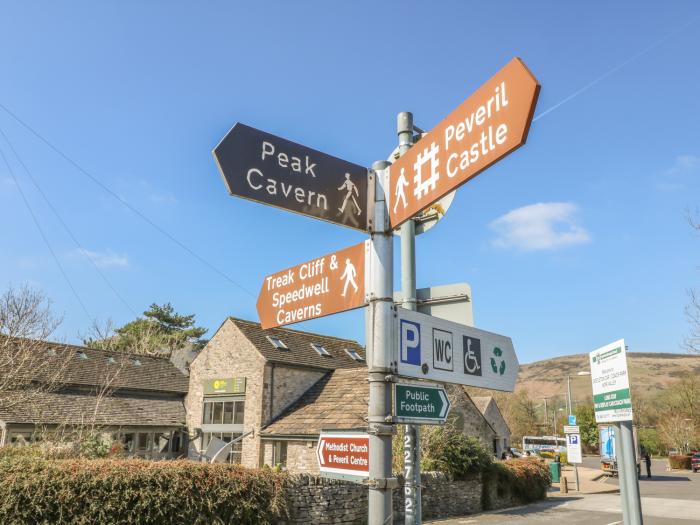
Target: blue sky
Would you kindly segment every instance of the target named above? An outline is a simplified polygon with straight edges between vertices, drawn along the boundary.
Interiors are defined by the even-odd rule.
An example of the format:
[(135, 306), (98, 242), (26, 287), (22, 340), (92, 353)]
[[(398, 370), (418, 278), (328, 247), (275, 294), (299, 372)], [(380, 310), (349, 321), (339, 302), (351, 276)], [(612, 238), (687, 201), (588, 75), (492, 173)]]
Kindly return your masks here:
[[(476, 325), (512, 337), (521, 362), (588, 351), (624, 336), (632, 351), (677, 352), (687, 329), (683, 313), (687, 288), (699, 284), (700, 242), (686, 223), (685, 212), (700, 205), (700, 70), (697, 66), (700, 10), (695, 2), (652, 3), (478, 2), (4, 2), (0, 26), (0, 103), (113, 193), (109, 193), (0, 108), (0, 127), (81, 247), (75, 244), (3, 138), (0, 144), (54, 252), (88, 313), (83, 311), (41, 237), (6, 166), (0, 161), (0, 219), (4, 226), (0, 265), (0, 289), (27, 282), (44, 290), (65, 319), (56, 336), (77, 342), (93, 318), (125, 323), (152, 303), (171, 301), (180, 312), (191, 313), (212, 333), (228, 314), (255, 320), (255, 299), (264, 275), (363, 240), (361, 233), (228, 196), (210, 152), (236, 120), (365, 166), (388, 155), (396, 144), (395, 119), (398, 111), (413, 111), (417, 125), (430, 129), (514, 56), (521, 57), (543, 85), (528, 144), (460, 189), (444, 221), (417, 240), (418, 286), (465, 282), (472, 285)], [(304, 323), (300, 328), (363, 340), (363, 313), (357, 311)], [(90, 257), (124, 302), (98, 274)], [(189, 249), (196, 257), (161, 232), (165, 231)]]

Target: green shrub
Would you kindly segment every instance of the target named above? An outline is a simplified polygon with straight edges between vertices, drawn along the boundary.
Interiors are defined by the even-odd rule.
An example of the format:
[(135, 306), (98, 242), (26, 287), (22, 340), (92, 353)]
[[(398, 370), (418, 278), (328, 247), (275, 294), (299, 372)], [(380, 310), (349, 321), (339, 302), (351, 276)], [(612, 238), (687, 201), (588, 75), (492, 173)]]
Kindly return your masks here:
[(691, 470), (691, 461), (692, 455), (674, 455), (669, 457), (669, 464), (671, 468), (676, 469), (684, 469)]
[(47, 460), (31, 456), (32, 452), (3, 450), (0, 454), (0, 523), (25, 524), (144, 524), (233, 524), (272, 523), (276, 517), (286, 515), (284, 491), (285, 476), (271, 471), (254, 470), (232, 465), (214, 465), (183, 461), (156, 462), (141, 460), (85, 459)]
[(547, 464), (542, 460), (535, 458), (521, 458), (500, 462), (494, 462), (483, 472), (482, 479), (483, 486), (482, 491), (482, 506), (485, 511), (493, 508), (492, 496), (495, 494), (498, 498), (509, 498), (515, 503), (521, 504), (528, 503), (542, 499), (546, 497), (547, 488), (551, 485), (551, 475)]
[(422, 427), (425, 429), (421, 433), (421, 471), (437, 471), (447, 473), (455, 479), (463, 479), (471, 475), (482, 472), (486, 467), (492, 463), (491, 455), (487, 452), (477, 439), (466, 435), (448, 424), (444, 426)]

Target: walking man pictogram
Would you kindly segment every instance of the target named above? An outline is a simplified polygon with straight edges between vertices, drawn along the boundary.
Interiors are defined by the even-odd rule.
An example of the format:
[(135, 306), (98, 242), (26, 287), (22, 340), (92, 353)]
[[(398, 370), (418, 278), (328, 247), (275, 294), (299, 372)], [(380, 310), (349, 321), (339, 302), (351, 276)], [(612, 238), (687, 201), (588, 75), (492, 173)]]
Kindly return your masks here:
[(351, 198), (357, 215), (361, 215), (361, 209), (359, 206), (355, 197), (358, 196), (359, 198), (359, 193), (356, 185), (351, 181), (349, 172), (344, 175), (346, 179), (343, 183), (338, 189), (339, 191), (344, 190), (348, 192), (345, 197), (341, 207), (339, 209), (340, 215), (344, 212), (346, 205)]
[(355, 281), (356, 274), (356, 270), (349, 258), (346, 258), (345, 268), (343, 273), (341, 279), (345, 280), (343, 292), (340, 296), (345, 297), (347, 292), (348, 286), (351, 284), (355, 292), (358, 292), (358, 287)]
[(396, 200), (393, 208), (393, 212), (396, 213), (399, 202), (401, 199), (403, 202), (403, 208), (406, 208), (407, 202), (404, 190), (409, 184), (402, 169), (399, 177), (396, 184), (395, 192), (395, 196)]

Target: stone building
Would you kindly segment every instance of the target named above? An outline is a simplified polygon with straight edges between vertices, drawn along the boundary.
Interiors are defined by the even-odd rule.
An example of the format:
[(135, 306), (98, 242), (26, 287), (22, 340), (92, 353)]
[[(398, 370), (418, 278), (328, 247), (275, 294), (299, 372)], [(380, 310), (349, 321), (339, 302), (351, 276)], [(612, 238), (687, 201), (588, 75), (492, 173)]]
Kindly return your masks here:
[[(0, 395), (0, 445), (25, 443), (48, 439), (70, 442), (91, 434), (100, 436), (106, 441), (121, 441), (126, 455), (155, 459), (179, 457), (186, 451), (187, 436), (185, 424), (184, 400), (188, 387), (188, 378), (165, 358), (126, 354), (63, 344), (33, 342), (32, 351), (43, 353), (50, 366), (38, 370), (17, 368), (12, 345), (2, 344), (0, 360), (0, 374), (27, 374), (16, 389), (5, 389)], [(54, 367), (61, 367), (61, 373), (48, 385), (41, 374)]]
[[(186, 400), (187, 420), (192, 440), (191, 457), (196, 458), (205, 453), (213, 437), (227, 442), (238, 439), (229, 454), (229, 460), (251, 467), (279, 464), (293, 472), (316, 472), (318, 468), (315, 449), (321, 429), (354, 429), (367, 427), (368, 385), (364, 348), (354, 341), (284, 328), (262, 330), (258, 323), (229, 317), (190, 365), (190, 389)], [(491, 447), (497, 434), (462, 388), (448, 387), (448, 393), (452, 402), (451, 417), (465, 433), (478, 437), (486, 447)]]
[(494, 398), (490, 396), (480, 397), (474, 396), (472, 400), (483, 416), (488, 422), (495, 432), (492, 447), (493, 453), (500, 458), (503, 452), (507, 452), (511, 446), (511, 432)]

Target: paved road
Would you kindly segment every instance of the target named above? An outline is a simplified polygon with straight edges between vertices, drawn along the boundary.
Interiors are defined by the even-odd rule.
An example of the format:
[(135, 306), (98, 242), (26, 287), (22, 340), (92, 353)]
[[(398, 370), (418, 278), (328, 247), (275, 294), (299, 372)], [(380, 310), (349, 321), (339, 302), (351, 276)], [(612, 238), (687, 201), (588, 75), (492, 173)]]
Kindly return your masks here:
[[(524, 525), (547, 524), (617, 525), (622, 523), (619, 494), (600, 494), (578, 495), (571, 493), (567, 496), (554, 496), (543, 502), (528, 506), (491, 513), (436, 521), (430, 523), (445, 525), (487, 524), (492, 525)], [(679, 525), (700, 524), (700, 473), (694, 474), (690, 471), (666, 472), (666, 461), (659, 460), (652, 463), (652, 477), (649, 481), (645, 476), (640, 480), (640, 487), (645, 525)], [(595, 468), (596, 462), (594, 457), (591, 461), (584, 461), (584, 465)], [(611, 478), (604, 482), (617, 487), (617, 478)]]

